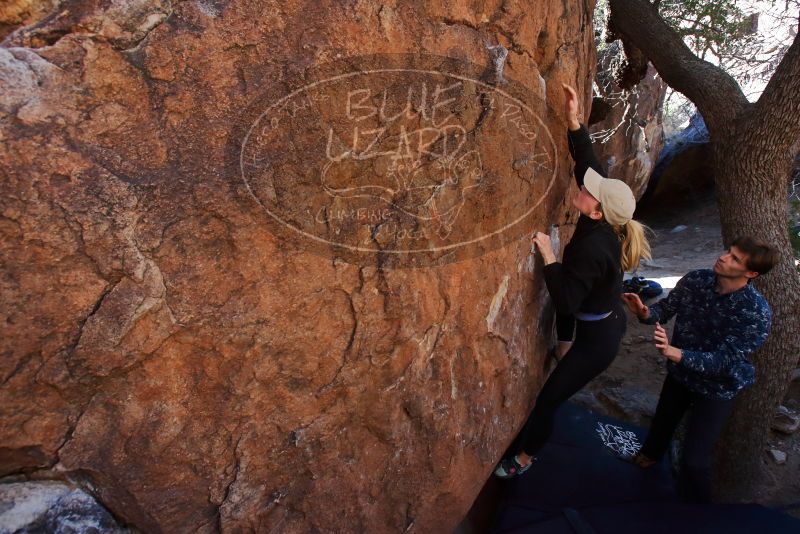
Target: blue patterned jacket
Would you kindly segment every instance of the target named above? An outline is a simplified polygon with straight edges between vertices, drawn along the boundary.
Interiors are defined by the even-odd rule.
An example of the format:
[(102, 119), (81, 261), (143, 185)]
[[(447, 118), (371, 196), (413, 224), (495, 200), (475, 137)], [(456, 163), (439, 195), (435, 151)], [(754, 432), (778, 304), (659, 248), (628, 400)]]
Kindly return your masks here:
[(741, 390), (752, 385), (755, 380), (755, 370), (748, 357), (766, 340), (771, 323), (772, 312), (765, 298), (750, 284), (732, 293), (721, 295), (715, 291), (716, 276), (711, 269), (693, 271), (685, 275), (667, 297), (650, 307), (650, 317), (642, 322), (647, 324), (664, 323), (677, 314), (673, 335), (670, 340), (671, 345), (682, 349), (683, 357), (679, 363), (667, 361), (668, 372), (678, 381), (692, 391), (707, 397), (731, 399)]

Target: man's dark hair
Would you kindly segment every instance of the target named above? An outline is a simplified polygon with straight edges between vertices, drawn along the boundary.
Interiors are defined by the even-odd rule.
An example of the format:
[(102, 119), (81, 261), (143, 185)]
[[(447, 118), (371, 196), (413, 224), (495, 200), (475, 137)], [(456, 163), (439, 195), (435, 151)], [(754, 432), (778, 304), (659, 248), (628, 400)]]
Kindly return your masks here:
[(780, 254), (778, 250), (762, 241), (749, 236), (740, 236), (735, 239), (731, 246), (735, 246), (747, 255), (746, 265), (749, 270), (757, 272), (761, 275), (766, 274), (780, 260)]

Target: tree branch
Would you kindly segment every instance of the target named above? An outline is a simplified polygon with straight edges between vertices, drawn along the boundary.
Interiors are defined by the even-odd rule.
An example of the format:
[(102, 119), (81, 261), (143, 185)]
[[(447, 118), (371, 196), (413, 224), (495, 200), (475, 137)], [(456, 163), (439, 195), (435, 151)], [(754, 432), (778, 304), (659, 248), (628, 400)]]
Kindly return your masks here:
[(754, 124), (762, 133), (766, 134), (771, 131), (780, 130), (781, 134), (775, 138), (779, 144), (779, 149), (786, 150), (795, 144), (800, 134), (800, 96), (797, 91), (800, 86), (800, 33), (797, 34), (793, 42), (776, 69), (756, 105), (754, 112)]
[(686, 45), (679, 34), (670, 28), (660, 16), (653, 5), (641, 0), (610, 0), (611, 24), (614, 30), (642, 51), (653, 64), (666, 83), (683, 94), (693, 102), (703, 116), (712, 135), (724, 128), (732, 116), (736, 115), (749, 105), (748, 101), (736, 81), (722, 69), (697, 57)]

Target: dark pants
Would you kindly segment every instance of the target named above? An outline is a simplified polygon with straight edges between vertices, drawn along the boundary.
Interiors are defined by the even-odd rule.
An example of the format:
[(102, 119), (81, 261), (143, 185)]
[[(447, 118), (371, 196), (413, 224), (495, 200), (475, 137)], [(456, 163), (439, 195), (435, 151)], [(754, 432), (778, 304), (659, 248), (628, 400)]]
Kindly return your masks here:
[(647, 438), (641, 450), (642, 454), (654, 460), (660, 460), (667, 451), (672, 436), (684, 413), (689, 409), (681, 470), (678, 482), (679, 493), (684, 500), (697, 503), (709, 503), (711, 499), (711, 458), (713, 447), (723, 428), (732, 408), (733, 400), (708, 398), (692, 392), (668, 374), (663, 386), (654, 418)]
[(615, 307), (610, 316), (598, 321), (576, 321), (575, 342), (548, 378), (538, 396), (533, 410), (520, 435), (516, 452), (522, 451), (531, 456), (535, 455), (546, 442), (552, 432), (554, 419), (557, 408), (608, 367), (614, 360), (626, 328), (626, 318), (621, 305)]

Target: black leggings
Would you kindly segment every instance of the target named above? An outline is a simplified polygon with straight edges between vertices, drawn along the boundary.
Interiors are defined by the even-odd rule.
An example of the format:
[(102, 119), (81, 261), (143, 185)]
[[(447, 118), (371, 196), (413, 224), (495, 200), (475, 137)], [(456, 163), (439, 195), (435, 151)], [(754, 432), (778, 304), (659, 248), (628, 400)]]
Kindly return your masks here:
[(626, 319), (624, 311), (620, 302), (607, 318), (597, 321), (577, 321), (575, 340), (573, 344), (546, 381), (537, 398), (535, 406), (520, 435), (516, 452), (522, 451), (531, 456), (535, 455), (547, 441), (552, 431), (555, 414), (558, 408), (562, 404), (594, 378), (610, 366), (617, 354), (621, 340), (626, 330)]
[(689, 390), (668, 374), (663, 386), (654, 418), (647, 438), (641, 450), (642, 454), (654, 460), (660, 460), (667, 450), (674, 431), (687, 409), (689, 413), (684, 444), (682, 467), (678, 481), (678, 492), (685, 501), (708, 504), (711, 500), (711, 458), (714, 445), (724, 427), (733, 405), (733, 399), (718, 399), (704, 397)]

